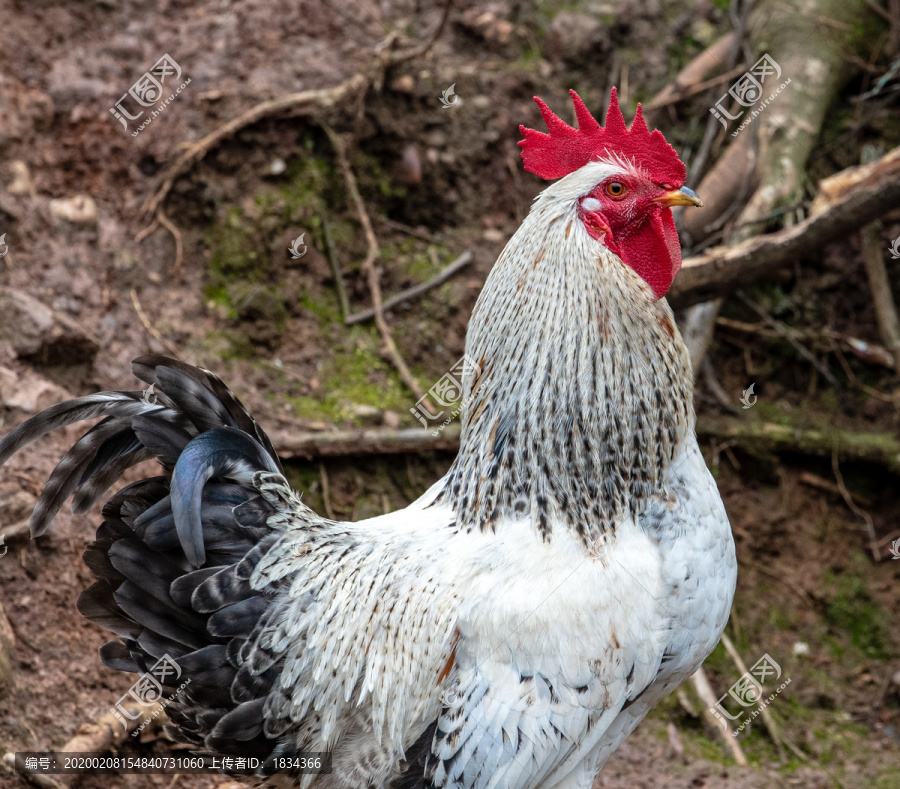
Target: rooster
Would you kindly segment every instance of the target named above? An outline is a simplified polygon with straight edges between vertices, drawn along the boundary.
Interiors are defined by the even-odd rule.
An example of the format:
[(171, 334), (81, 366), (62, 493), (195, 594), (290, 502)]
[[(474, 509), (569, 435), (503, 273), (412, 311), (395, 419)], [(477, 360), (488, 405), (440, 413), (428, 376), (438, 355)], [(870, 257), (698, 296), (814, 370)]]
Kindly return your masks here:
[[(128, 467), (156, 458), (162, 473), (125, 486), (104, 504), (102, 523), (83, 557), (98, 580), (79, 597), (80, 613), (118, 636), (100, 650), (107, 667), (140, 674), (164, 658), (179, 666), (181, 689), (167, 708), (170, 735), (201, 753), (259, 757), (259, 774), (273, 785), (321, 788), (587, 789), (609, 756), (653, 706), (694, 672), (718, 642), (729, 614), (736, 580), (735, 552), (726, 512), (695, 440), (691, 362), (664, 297), (682, 262), (671, 206), (702, 204), (685, 184), (686, 168), (659, 131), (649, 132), (639, 107), (629, 130), (613, 90), (604, 129), (572, 91), (578, 128), (569, 127), (536, 98), (549, 133), (521, 128), (524, 167), (552, 183), (543, 191), (493, 267), (471, 316), (465, 354), (476, 363), (464, 372), (460, 452), (446, 475), (404, 510), (352, 524), (320, 517), (290, 488), (270, 440), (227, 387), (211, 372), (160, 356), (138, 358), (132, 371), (155, 392), (117, 391), (88, 395), (52, 407), (15, 428), (0, 444), (0, 464), (37, 437), (79, 420), (101, 418), (57, 465), (33, 511), (31, 534), (42, 535), (71, 493), (75, 513), (86, 512)], [(296, 757), (315, 752), (331, 754), (330, 774), (298, 774)]]

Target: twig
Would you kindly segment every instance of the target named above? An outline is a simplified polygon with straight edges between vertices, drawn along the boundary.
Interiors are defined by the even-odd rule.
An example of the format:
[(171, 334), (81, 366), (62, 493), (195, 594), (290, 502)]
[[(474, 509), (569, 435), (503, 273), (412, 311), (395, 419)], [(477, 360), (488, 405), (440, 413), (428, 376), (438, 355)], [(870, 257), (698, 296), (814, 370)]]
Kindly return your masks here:
[(178, 349), (162, 336), (152, 325), (146, 315), (138, 298), (136, 290), (133, 287), (130, 291), (131, 299), (135, 310), (144, 328), (171, 353), (178, 359), (181, 359)]
[(730, 736), (727, 730), (723, 730), (711, 711), (717, 705), (717, 700), (704, 670), (701, 666), (691, 677), (692, 683), (704, 706), (704, 711), (707, 716), (728, 747), (737, 763), (742, 766), (746, 766), (748, 762), (738, 742), (737, 738)]
[(679, 100), (683, 97), (684, 91), (700, 82), (713, 69), (720, 66), (727, 60), (735, 42), (735, 33), (731, 32), (719, 39), (698, 55), (679, 71), (673, 82), (664, 87), (645, 107), (646, 112), (662, 107)]
[(175, 263), (170, 272), (176, 276), (180, 275), (183, 256), (183, 241), (181, 232), (178, 229), (168, 218), (164, 212), (161, 206), (157, 209), (156, 216), (158, 223), (171, 233), (175, 242)]
[[(783, 762), (787, 760), (786, 754), (779, 731), (778, 727), (770, 711), (767, 706), (761, 706), (761, 716), (772, 740), (776, 747), (780, 758)], [(727, 634), (723, 632), (721, 638), (722, 642), (738, 669), (741, 675), (746, 675), (748, 670), (740, 655), (734, 646)]]
[(135, 239), (137, 243), (141, 243), (146, 238), (154, 232), (159, 226), (159, 222), (156, 217), (152, 222), (136, 234)]
[[(837, 495), (842, 495), (841, 491), (838, 485), (809, 471), (800, 474), (798, 481), (802, 484), (827, 492)], [(864, 506), (872, 506), (872, 500), (857, 493), (855, 498)]]
[[(383, 301), (382, 310), (387, 311), (403, 303), (411, 300), (442, 284), (467, 265), (474, 259), (471, 251), (466, 251), (434, 277), (425, 282), (402, 291)], [(375, 318), (375, 309), (367, 309), (347, 316), (344, 321), (346, 325), (355, 325)]]
[(742, 64), (720, 75), (692, 85), (683, 87), (677, 92), (655, 98), (648, 107), (648, 111), (660, 109), (683, 100), (700, 93), (711, 87), (727, 82), (740, 75), (747, 69)]
[(330, 88), (303, 91), (278, 97), (258, 104), (186, 148), (163, 174), (158, 184), (146, 199), (139, 212), (141, 217), (155, 216), (177, 179), (198, 163), (213, 149), (242, 130), (266, 118), (285, 114), (298, 115), (311, 114), (316, 111), (330, 109), (350, 98), (358, 96), (383, 82), (385, 72), (391, 67), (426, 54), (443, 32), (452, 6), (452, 0), (447, 0), (439, 23), (435, 31), (423, 44), (396, 51), (390, 49), (396, 40), (396, 34), (391, 34), (380, 43), (372, 60), (363, 71)]
[(884, 262), (882, 247), (882, 222), (876, 221), (864, 227), (860, 233), (862, 254), (867, 274), (878, 324), (882, 340), (892, 355), (894, 371), (900, 373), (900, 324)]
[(839, 465), (837, 447), (835, 445), (832, 455), (832, 467), (839, 490), (848, 508), (864, 522), (869, 539), (871, 551), (876, 562), (880, 561), (881, 557), (873, 521), (870, 515), (859, 507), (853, 499), (849, 491), (845, 486)]
[[(374, 264), (379, 255), (378, 243), (372, 228), (371, 222), (347, 156), (345, 144), (341, 137), (323, 122), (322, 126), (331, 141), (351, 199), (354, 204), (367, 241), (367, 252), (361, 268), (366, 272), (374, 310), (375, 322), (383, 341), (387, 354), (400, 375), (401, 379), (419, 401), (423, 398), (424, 392), (415, 380), (400, 353), (384, 318), (378, 272)], [(434, 413), (431, 404), (427, 400), (423, 401), (430, 413)]]
[(814, 368), (827, 379), (835, 389), (840, 390), (842, 387), (840, 383), (825, 365), (794, 337), (792, 332), (779, 321), (775, 320), (741, 290), (737, 290), (737, 296), (749, 307), (766, 323), (774, 329), (795, 348), (802, 357), (812, 364)]
[(427, 231), (422, 230), (418, 228), (414, 228), (402, 223), (377, 213), (376, 218), (382, 223), (391, 228), (410, 236), (415, 237), (432, 244), (437, 243), (435, 236)]
[(346, 322), (348, 316), (350, 312), (349, 301), (341, 269), (336, 257), (329, 221), (323, 212), (321, 217), (326, 249), (326, 255), (335, 281), (335, 285), (338, 295), (342, 319)]

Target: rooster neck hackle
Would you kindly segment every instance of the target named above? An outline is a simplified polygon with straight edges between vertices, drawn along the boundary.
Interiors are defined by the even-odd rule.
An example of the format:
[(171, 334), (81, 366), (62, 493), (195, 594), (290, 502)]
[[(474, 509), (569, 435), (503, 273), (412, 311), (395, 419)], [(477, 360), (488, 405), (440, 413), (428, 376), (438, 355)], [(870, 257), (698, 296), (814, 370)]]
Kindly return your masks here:
[(465, 354), (478, 365), (464, 379), (461, 448), (440, 498), (455, 508), (458, 523), (470, 528), (493, 529), (504, 519), (529, 517), (547, 540), (558, 523), (574, 530), (592, 552), (622, 517), (643, 511), (662, 487), (663, 476), (684, 436), (693, 428), (692, 377), (689, 358), (667, 302), (655, 298), (649, 286), (608, 249), (588, 235), (577, 216), (573, 197), (613, 163), (595, 163), (545, 189), (493, 268), (470, 319)]

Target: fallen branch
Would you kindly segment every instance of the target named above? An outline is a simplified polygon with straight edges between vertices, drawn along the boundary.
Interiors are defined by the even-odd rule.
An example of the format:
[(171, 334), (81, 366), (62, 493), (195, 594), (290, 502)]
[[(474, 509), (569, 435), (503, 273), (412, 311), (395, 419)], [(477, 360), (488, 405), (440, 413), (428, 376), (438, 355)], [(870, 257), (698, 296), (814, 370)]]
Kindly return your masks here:
[(748, 762), (740, 746), (736, 737), (731, 736), (727, 730), (723, 730), (712, 712), (718, 702), (703, 668), (701, 667), (692, 675), (691, 679), (693, 686), (704, 706), (704, 713), (725, 742), (736, 761), (739, 765), (746, 766)]
[[(378, 274), (374, 264), (379, 255), (379, 248), (365, 204), (359, 191), (356, 179), (346, 153), (345, 141), (324, 122), (323, 127), (331, 141), (351, 199), (354, 204), (367, 241), (367, 252), (361, 268), (366, 273), (373, 306), (373, 312), (376, 324), (389, 357), (404, 383), (416, 397), (417, 401), (422, 399), (424, 394), (402, 357), (385, 320)], [(432, 407), (426, 399), (425, 406), (433, 414)]]
[[(55, 749), (55, 753), (81, 753), (102, 754), (110, 751), (127, 741), (128, 737), (148, 718), (153, 719), (155, 725), (161, 725), (165, 719), (164, 715), (158, 713), (162, 708), (160, 704), (144, 705), (132, 702), (121, 707), (125, 713), (126, 729), (112, 712), (107, 712), (95, 722), (81, 725), (74, 736), (59, 749)], [(38, 771), (33, 772), (26, 769), (21, 775), (26, 780), (43, 789), (62, 789), (61, 784)], [(12, 768), (15, 762), (15, 755), (11, 753), (4, 757), (7, 764)], [(78, 782), (77, 776), (72, 783)], [(133, 721), (131, 715), (135, 716)]]
[[(760, 708), (763, 721), (776, 748), (782, 762), (786, 762), (786, 754), (780, 733), (777, 725), (768, 706), (761, 706)], [(723, 632), (721, 638), (722, 642), (742, 676), (748, 674), (748, 670), (746, 665), (727, 634)]]
[(274, 441), (277, 454), (284, 459), (383, 455), (437, 451), (457, 451), (459, 447), (459, 423), (449, 425), (436, 436), (420, 427), (395, 430), (382, 428), (375, 428), (304, 434), (274, 434)]
[[(428, 291), (442, 284), (467, 265), (474, 259), (471, 251), (466, 251), (434, 277), (425, 282), (402, 291), (383, 301), (382, 308), (386, 311), (422, 295)], [(375, 309), (367, 309), (347, 316), (344, 321), (346, 325), (355, 325), (375, 318)]]
[[(701, 415), (697, 421), (698, 436), (731, 441), (733, 445), (744, 449), (774, 452), (793, 452), (830, 458), (835, 445), (841, 459), (845, 461), (863, 461), (881, 464), (900, 475), (900, 439), (889, 433), (860, 433), (835, 429), (828, 425), (801, 427), (727, 416)], [(274, 441), (278, 454), (285, 459), (358, 456), (459, 450), (459, 421), (449, 425), (435, 436), (433, 432), (418, 428), (396, 429), (375, 428), (316, 433), (276, 435)]]
[[(859, 228), (895, 209), (900, 202), (900, 167), (886, 167), (879, 171), (881, 176), (878, 180), (862, 179), (847, 186), (835, 200), (801, 223), (774, 233), (749, 239), (734, 247), (716, 247), (686, 259), (669, 293), (670, 302), (679, 306), (686, 306), (715, 298), (745, 285), (752, 280), (764, 277), (779, 267), (816, 252), (828, 243), (857, 232)], [(897, 157), (896, 150), (888, 154), (884, 159)]]
[(145, 705), (130, 701), (121, 705), (126, 726), (116, 717), (112, 710), (104, 714), (94, 722), (81, 725), (74, 736), (56, 751), (62, 753), (105, 753), (126, 742), (132, 733), (145, 721), (150, 719), (153, 726), (160, 725), (165, 721), (162, 704)]

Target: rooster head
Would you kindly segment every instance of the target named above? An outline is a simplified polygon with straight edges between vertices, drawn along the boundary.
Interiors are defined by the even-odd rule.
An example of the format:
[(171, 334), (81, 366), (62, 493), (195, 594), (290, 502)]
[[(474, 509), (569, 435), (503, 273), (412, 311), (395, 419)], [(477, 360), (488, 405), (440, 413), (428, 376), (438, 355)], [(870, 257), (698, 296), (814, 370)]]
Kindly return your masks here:
[(578, 191), (576, 212), (587, 233), (616, 255), (648, 284), (658, 299), (665, 295), (681, 266), (681, 249), (671, 210), (674, 205), (702, 206), (700, 198), (684, 185), (687, 170), (675, 151), (658, 130), (649, 132), (639, 104), (631, 129), (627, 128), (613, 87), (605, 127), (600, 126), (575, 91), (570, 91), (579, 128), (572, 128), (553, 113), (542, 99), (535, 98), (550, 133), (545, 133), (519, 126), (524, 139), (519, 142), (525, 169), (547, 180), (563, 178), (584, 169), (596, 173), (597, 179)]

